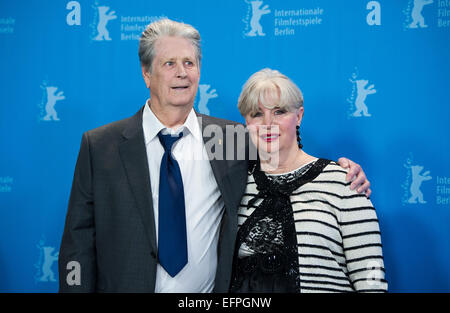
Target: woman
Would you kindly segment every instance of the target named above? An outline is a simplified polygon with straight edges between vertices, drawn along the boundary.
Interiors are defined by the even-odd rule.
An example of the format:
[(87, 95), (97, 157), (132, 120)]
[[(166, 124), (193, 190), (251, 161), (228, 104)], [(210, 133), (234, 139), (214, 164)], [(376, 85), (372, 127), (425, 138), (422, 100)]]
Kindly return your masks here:
[(239, 209), (239, 228), (234, 259), (231, 292), (316, 292), (387, 291), (387, 283), (384, 277), (384, 267), (379, 227), (375, 209), (365, 195), (351, 190), (345, 178), (347, 172), (334, 162), (312, 156), (304, 152), (300, 141), (299, 130), (303, 115), (303, 96), (298, 87), (288, 78), (277, 71), (264, 69), (251, 76), (244, 86), (239, 99), (238, 107), (249, 129), (252, 142), (257, 146), (259, 161), (250, 165), (246, 190)]

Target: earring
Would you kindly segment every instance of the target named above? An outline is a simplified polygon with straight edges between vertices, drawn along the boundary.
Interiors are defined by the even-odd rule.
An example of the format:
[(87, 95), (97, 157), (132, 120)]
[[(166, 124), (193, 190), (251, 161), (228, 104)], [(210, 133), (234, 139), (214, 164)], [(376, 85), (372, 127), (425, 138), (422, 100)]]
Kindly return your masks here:
[(297, 125), (296, 128), (297, 140), (299, 148), (302, 149), (303, 147), (303, 145), (301, 143), (301, 139), (299, 131), (299, 125)]

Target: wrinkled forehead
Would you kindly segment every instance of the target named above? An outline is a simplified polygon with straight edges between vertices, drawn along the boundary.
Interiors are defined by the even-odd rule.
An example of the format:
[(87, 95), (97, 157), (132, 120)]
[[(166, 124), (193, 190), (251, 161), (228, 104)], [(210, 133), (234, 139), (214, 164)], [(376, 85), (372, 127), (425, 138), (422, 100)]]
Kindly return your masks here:
[(158, 39), (155, 44), (155, 54), (157, 58), (182, 58), (180, 59), (188, 58), (192, 58), (196, 59), (197, 57), (196, 50), (194, 46), (191, 41), (187, 39), (182, 37), (169, 36), (165, 36)]

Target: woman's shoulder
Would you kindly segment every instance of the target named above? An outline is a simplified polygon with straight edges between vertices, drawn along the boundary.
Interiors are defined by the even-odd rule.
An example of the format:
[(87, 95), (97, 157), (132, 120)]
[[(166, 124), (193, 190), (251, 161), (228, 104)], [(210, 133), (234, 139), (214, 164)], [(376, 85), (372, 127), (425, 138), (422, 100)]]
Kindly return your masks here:
[[(366, 197), (364, 193), (359, 193), (354, 189), (350, 189), (351, 181), (347, 181), (346, 177), (348, 172), (348, 169), (342, 167), (337, 163), (331, 160), (323, 169), (319, 176), (316, 179), (316, 183), (322, 185), (330, 193), (335, 194), (332, 198), (339, 201), (335, 204), (338, 206), (342, 206), (346, 208), (367, 207), (372, 206), (371, 202)], [(347, 211), (351, 213), (351, 210)]]
[(351, 183), (351, 182), (347, 181), (346, 178), (349, 169), (342, 168), (337, 162), (330, 160), (320, 159), (315, 163), (318, 164), (322, 163), (324, 164), (319, 174), (314, 180), (314, 183), (318, 184), (322, 184), (326, 185), (329, 189), (334, 191), (340, 194), (343, 193), (347, 193), (347, 190)]
[(342, 182), (345, 182), (347, 173), (348, 173), (348, 169), (346, 169), (340, 166), (337, 162), (330, 160), (322, 159), (317, 160), (320, 162), (321, 161), (327, 163), (323, 168), (319, 176), (322, 180), (325, 177)]

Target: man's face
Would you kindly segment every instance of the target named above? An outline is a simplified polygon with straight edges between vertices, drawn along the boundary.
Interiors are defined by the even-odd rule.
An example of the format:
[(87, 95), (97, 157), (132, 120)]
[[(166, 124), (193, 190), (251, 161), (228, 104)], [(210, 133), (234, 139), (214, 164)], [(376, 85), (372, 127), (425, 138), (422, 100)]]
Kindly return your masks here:
[(152, 72), (150, 73), (143, 71), (145, 81), (150, 90), (150, 94), (152, 106), (166, 107), (171, 106), (193, 106), (199, 83), (200, 75), (200, 66), (197, 59), (194, 46), (186, 39), (179, 37), (163, 37), (158, 39), (155, 45), (156, 54), (152, 66)]

